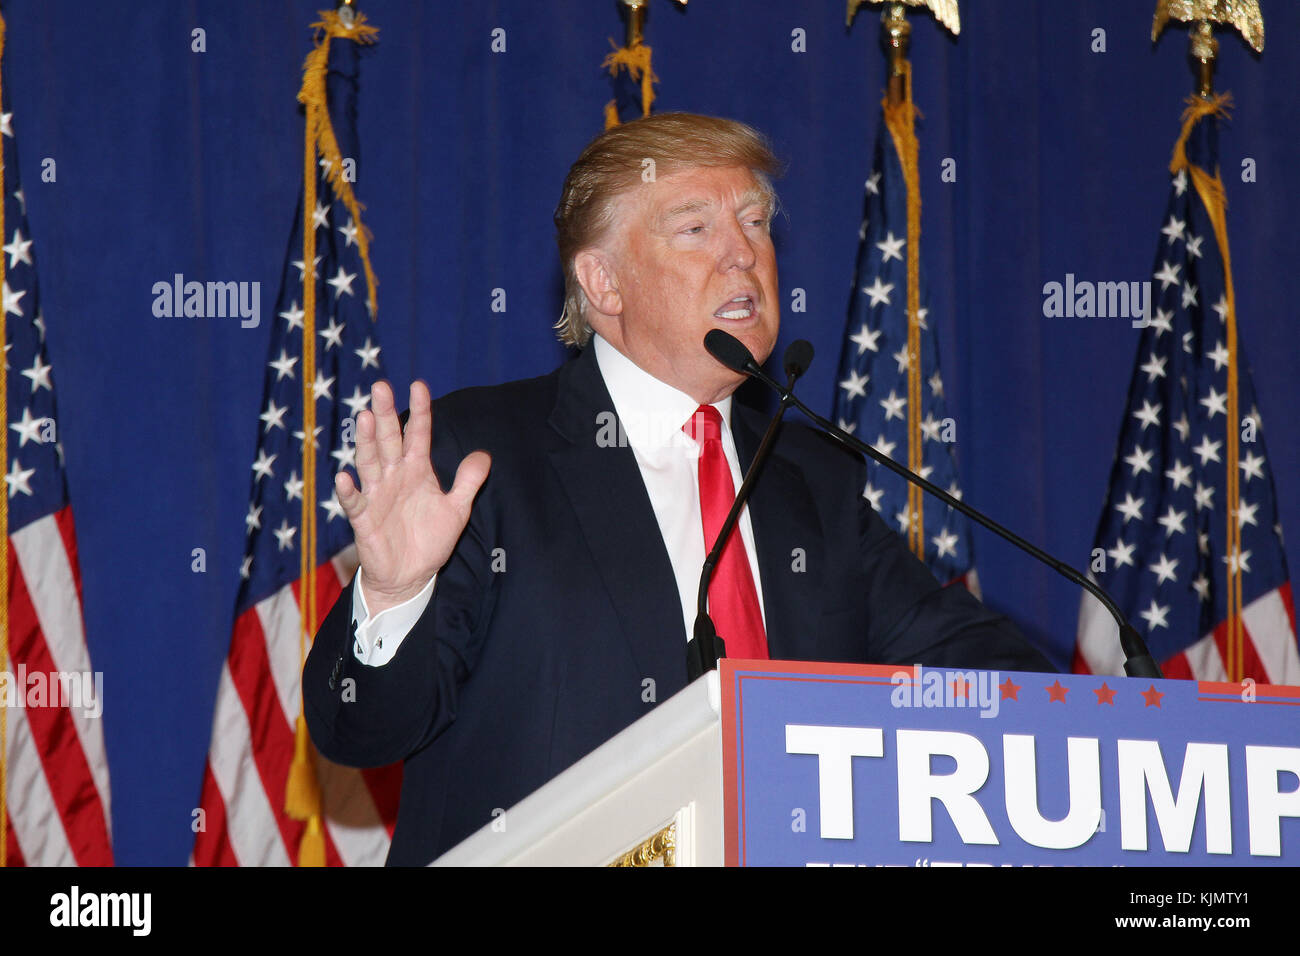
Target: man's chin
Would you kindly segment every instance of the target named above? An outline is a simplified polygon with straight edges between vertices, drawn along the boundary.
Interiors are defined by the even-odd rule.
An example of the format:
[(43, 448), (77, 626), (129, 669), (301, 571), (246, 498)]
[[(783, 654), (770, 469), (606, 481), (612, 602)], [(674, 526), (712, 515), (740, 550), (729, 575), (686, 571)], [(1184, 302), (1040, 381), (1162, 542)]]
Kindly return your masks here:
[(759, 365), (763, 364), (772, 353), (776, 340), (776, 330), (770, 329), (758, 320), (732, 321), (714, 319), (713, 328), (720, 329), (744, 344)]
[(762, 366), (772, 354), (776, 341), (776, 335), (763, 328), (754, 328), (747, 334), (734, 335), (739, 340), (748, 348), (758, 365)]

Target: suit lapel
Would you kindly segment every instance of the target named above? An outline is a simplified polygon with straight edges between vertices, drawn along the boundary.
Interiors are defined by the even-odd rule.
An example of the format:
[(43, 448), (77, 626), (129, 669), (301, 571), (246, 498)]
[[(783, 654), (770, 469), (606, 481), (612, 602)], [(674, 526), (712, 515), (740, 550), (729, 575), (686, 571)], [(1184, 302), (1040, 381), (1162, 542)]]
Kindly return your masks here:
[[(780, 455), (781, 443), (779, 437), (755, 484), (748, 505), (758, 558), (770, 656), (774, 659), (816, 659), (814, 626), (821, 603), (821, 572), (825, 558), (825, 545), (813, 499), (798, 465)], [(742, 472), (746, 472), (757, 450), (766, 421), (733, 403), (732, 425)]]
[(549, 423), (568, 443), (549, 454), (569, 498), (641, 676), (655, 678), (661, 700), (685, 685), (685, 633), (675, 576), (632, 449), (623, 443), (609, 447), (597, 438), (613, 435), (614, 409), (591, 346), (561, 370), (557, 401)]

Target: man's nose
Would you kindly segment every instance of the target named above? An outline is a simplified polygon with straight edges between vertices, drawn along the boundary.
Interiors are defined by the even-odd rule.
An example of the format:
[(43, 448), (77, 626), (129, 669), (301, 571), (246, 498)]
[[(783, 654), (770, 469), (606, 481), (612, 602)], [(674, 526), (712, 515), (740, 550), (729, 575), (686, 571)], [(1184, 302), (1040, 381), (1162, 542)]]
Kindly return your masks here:
[(722, 246), (719, 265), (721, 271), (736, 267), (746, 271), (753, 268), (758, 258), (750, 238), (746, 233), (741, 223), (733, 221), (722, 235)]

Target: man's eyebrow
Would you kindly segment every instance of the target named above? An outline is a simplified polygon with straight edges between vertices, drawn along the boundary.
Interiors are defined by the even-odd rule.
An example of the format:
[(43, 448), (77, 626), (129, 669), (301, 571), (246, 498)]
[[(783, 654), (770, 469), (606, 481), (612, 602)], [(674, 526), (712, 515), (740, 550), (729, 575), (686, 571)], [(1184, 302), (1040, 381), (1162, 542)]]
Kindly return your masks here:
[(666, 222), (676, 217), (699, 211), (708, 207), (712, 204), (706, 200), (699, 199), (685, 201), (674, 206), (664, 212), (659, 218), (659, 222)]
[(751, 189), (744, 194), (741, 198), (740, 208), (744, 209), (757, 204), (766, 208), (770, 205), (770, 200), (769, 196), (759, 189)]
[[(680, 216), (700, 211), (713, 205), (710, 201), (702, 199), (691, 199), (678, 204), (665, 211), (659, 218), (659, 222), (664, 223)], [(738, 208), (744, 209), (757, 205), (768, 209), (770, 205), (769, 197), (762, 190), (752, 189), (743, 194)]]

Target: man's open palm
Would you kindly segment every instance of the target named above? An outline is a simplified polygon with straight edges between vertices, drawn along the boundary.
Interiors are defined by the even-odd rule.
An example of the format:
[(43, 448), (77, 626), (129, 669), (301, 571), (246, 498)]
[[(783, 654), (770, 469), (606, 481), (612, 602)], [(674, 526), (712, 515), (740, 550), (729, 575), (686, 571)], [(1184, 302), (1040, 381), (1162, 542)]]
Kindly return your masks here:
[(380, 381), (371, 388), (371, 409), (358, 414), (356, 430), (356, 470), (362, 486), (358, 489), (349, 474), (341, 471), (335, 478), (336, 495), (354, 531), (368, 609), (372, 615), (414, 597), (448, 560), (469, 519), (474, 497), (487, 477), (491, 462), (487, 452), (474, 451), (461, 462), (450, 490), (444, 493), (434, 472), (430, 456), (432, 433), (432, 410), (429, 390), (418, 380), (410, 388), (410, 415), (403, 435), (389, 384)]

